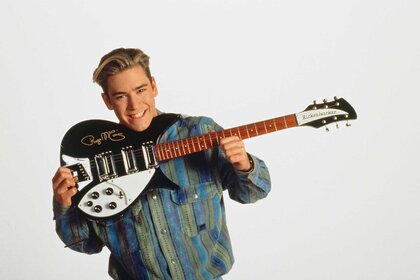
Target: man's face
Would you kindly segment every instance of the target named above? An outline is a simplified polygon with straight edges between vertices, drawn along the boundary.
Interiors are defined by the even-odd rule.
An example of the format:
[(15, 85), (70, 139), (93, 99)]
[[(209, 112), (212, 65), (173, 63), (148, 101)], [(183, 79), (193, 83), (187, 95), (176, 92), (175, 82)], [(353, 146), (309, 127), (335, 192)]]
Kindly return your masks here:
[(157, 116), (157, 111), (155, 105), (155, 98), (158, 93), (155, 81), (154, 80), (150, 81), (145, 72), (141, 66), (135, 66), (112, 76), (108, 77), (107, 83), (108, 89), (108, 95), (103, 93), (102, 96), (105, 103), (109, 109), (114, 111), (121, 124), (122, 124), (131, 129), (138, 132), (146, 130), (149, 126), (154, 116)]

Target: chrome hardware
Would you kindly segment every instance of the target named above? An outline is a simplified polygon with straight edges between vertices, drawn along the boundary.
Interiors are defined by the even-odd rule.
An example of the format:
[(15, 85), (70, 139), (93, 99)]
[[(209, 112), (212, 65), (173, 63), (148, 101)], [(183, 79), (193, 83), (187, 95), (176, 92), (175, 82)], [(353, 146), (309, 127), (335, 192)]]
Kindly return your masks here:
[(98, 192), (94, 192), (91, 194), (91, 198), (96, 199), (100, 198), (99, 197), (99, 193)]
[(106, 152), (96, 155), (95, 156), (95, 161), (98, 173), (99, 180), (100, 182), (108, 180), (117, 177), (114, 160), (112, 153), (112, 152), (108, 151), (110, 152)]
[(156, 168), (158, 167), (158, 164), (155, 155), (152, 142), (142, 143), (142, 148), (145, 164), (145, 165), (147, 169)]
[(313, 105), (315, 105), (311, 108), (314, 110), (317, 110), (317, 105), (316, 100), (313, 100)]
[(136, 160), (134, 150), (132, 146), (129, 146), (122, 148), (121, 152), (125, 169), (125, 170), (127, 174), (131, 174), (139, 171), (138, 169)]
[(102, 207), (100, 205), (96, 205), (93, 209), (96, 213), (100, 213), (102, 211)]
[(107, 188), (105, 191), (106, 194), (108, 195), (112, 195), (114, 191), (113, 190), (112, 188)]

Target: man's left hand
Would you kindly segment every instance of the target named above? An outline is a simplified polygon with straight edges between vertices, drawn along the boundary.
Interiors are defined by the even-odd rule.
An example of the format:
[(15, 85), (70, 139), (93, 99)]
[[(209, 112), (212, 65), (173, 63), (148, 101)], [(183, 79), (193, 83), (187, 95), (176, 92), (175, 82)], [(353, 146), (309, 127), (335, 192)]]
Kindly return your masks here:
[(233, 136), (231, 137), (227, 137), (220, 140), (220, 144), (227, 158), (233, 165), (236, 170), (247, 172), (252, 168), (251, 164), (243, 142), (238, 136)]

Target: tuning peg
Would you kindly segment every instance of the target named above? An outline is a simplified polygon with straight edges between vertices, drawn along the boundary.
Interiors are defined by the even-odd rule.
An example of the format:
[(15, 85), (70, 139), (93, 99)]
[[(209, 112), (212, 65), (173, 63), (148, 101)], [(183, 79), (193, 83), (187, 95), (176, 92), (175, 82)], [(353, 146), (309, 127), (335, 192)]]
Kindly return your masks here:
[(338, 130), (339, 126), (338, 122), (336, 122), (336, 123), (336, 127)]
[(325, 128), (326, 132), (329, 132), (330, 131), (328, 127), (326, 125)]
[(340, 106), (340, 102), (339, 104), (338, 99), (335, 95), (334, 97), (335, 102), (335, 106), (338, 106), (336, 107)]
[(349, 127), (351, 126), (351, 122), (350, 124), (349, 121), (347, 121), (346, 126)]
[(313, 100), (313, 105), (312, 109), (315, 110), (317, 110), (317, 105), (316, 100)]
[(327, 109), (328, 108), (328, 104), (327, 106), (328, 100), (327, 99), (323, 99), (324, 105), (325, 103), (324, 108)]

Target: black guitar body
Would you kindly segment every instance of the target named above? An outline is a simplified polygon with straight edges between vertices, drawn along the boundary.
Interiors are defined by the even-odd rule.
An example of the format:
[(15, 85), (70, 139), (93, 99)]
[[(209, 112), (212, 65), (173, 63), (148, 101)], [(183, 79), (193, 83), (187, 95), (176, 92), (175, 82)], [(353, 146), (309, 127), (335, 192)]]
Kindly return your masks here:
[(159, 187), (176, 188), (177, 186), (166, 177), (158, 167), (157, 157), (162, 161), (177, 157), (199, 152), (219, 145), (222, 138), (234, 135), (244, 139), (298, 126), (310, 126), (318, 128), (331, 123), (346, 122), (346, 126), (350, 126), (349, 120), (357, 119), (356, 110), (344, 99), (335, 97), (333, 101), (329, 102), (325, 99), (319, 104), (315, 102), (299, 113), (287, 115), (220, 131), (208, 133), (200, 136), (194, 136), (162, 144), (156, 145), (159, 140), (160, 135), (179, 119), (180, 115), (170, 114), (163, 114), (154, 118), (148, 129), (140, 133), (132, 131), (121, 125), (107, 121), (99, 120), (92, 120), (79, 123), (70, 129), (64, 137), (61, 147), (61, 165), (70, 168), (78, 179), (79, 192), (74, 196), (73, 204), (85, 214), (93, 219), (103, 219), (113, 217), (120, 214), (127, 208), (147, 189), (153, 187)]
[(176, 188), (177, 186), (166, 177), (159, 168), (154, 156), (153, 146), (157, 143), (160, 136), (166, 129), (177, 121), (180, 116), (175, 114), (161, 114), (154, 118), (147, 130), (140, 132), (135, 132), (120, 124), (103, 120), (89, 120), (81, 122), (72, 127), (64, 136), (61, 144), (60, 157), (61, 166), (65, 166), (71, 169), (78, 180), (78, 192), (72, 199), (74, 205), (90, 218), (97, 219), (109, 218), (118, 215), (137, 199), (148, 188), (162, 186)]

